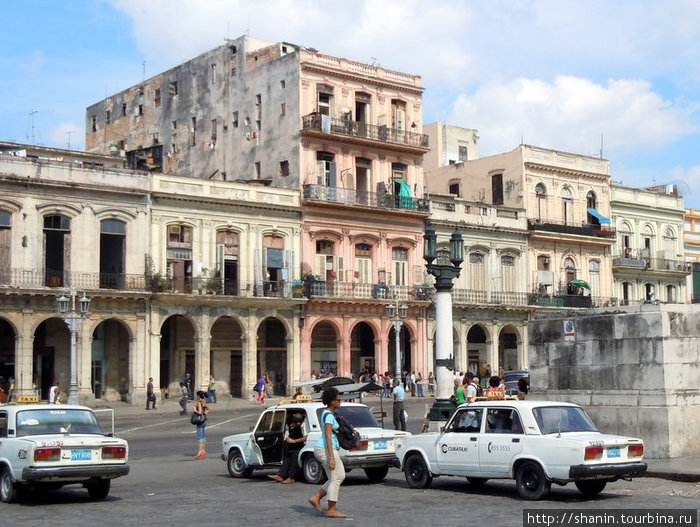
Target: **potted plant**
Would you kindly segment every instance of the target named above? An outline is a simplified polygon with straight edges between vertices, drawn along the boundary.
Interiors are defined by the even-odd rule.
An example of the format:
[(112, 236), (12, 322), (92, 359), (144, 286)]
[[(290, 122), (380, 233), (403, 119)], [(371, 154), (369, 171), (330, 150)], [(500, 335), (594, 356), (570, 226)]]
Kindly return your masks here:
[(303, 283), (302, 281), (297, 279), (293, 281), (292, 288), (292, 294), (293, 298), (302, 298), (303, 294)]
[(206, 278), (202, 286), (205, 291), (209, 294), (220, 294), (222, 287), (220, 271), (216, 270), (212, 271), (207, 279)]

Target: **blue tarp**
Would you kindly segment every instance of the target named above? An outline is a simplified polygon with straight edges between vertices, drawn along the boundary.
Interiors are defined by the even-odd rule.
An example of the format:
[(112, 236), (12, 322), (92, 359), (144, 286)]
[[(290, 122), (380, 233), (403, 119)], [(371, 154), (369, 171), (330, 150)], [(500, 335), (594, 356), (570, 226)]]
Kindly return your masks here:
[(395, 180), (399, 187), (399, 207), (406, 208), (416, 208), (411, 194), (411, 190), (409, 185), (404, 181), (400, 179)]
[(607, 218), (601, 214), (595, 209), (593, 209), (589, 208), (588, 210), (587, 208), (588, 213), (597, 218), (600, 224), (610, 224), (611, 222), (609, 218)]

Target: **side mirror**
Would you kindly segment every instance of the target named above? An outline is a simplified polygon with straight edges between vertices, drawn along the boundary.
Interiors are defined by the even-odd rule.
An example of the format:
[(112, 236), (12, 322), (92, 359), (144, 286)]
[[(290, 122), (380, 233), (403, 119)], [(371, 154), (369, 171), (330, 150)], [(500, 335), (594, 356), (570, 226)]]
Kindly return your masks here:
[(440, 433), (443, 433), (445, 430), (445, 426), (441, 426), (439, 430), (440, 430)]

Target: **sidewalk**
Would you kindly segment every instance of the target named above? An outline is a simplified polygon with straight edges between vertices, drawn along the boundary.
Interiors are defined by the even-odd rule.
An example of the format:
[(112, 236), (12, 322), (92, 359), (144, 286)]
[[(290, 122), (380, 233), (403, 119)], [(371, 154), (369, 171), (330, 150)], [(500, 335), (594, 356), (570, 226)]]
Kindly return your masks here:
[[(700, 482), (700, 455), (668, 459), (658, 459), (644, 458), (649, 468), (644, 476), (683, 482)], [(115, 414), (123, 416), (147, 416), (158, 415), (178, 417), (181, 409), (177, 399), (163, 399), (158, 401), (157, 410), (145, 411), (145, 403), (132, 405), (121, 402), (112, 402), (98, 401), (92, 405), (87, 405), (96, 409), (103, 408), (111, 408), (115, 410)], [(210, 405), (211, 411), (214, 415), (242, 411), (256, 413), (262, 410), (262, 406), (254, 404), (252, 400), (222, 396), (217, 403)], [(436, 399), (428, 397), (421, 398), (415, 397), (407, 397), (405, 407), (411, 422), (422, 422), (427, 410)], [(381, 401), (378, 397), (370, 395), (365, 397), (363, 402), (371, 407), (378, 407)], [(274, 405), (283, 398), (276, 396), (266, 400), (265, 408)], [(391, 401), (384, 399), (384, 411), (391, 415)], [(188, 405), (188, 414), (192, 409), (195, 402), (191, 401)], [(391, 426), (390, 422), (385, 420), (385, 426)]]

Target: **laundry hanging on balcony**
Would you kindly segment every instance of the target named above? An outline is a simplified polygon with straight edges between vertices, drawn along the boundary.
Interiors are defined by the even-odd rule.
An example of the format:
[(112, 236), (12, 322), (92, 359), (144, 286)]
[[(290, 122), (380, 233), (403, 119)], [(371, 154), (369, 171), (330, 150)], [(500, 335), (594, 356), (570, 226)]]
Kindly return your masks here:
[(395, 183), (399, 185), (398, 192), (398, 206), (402, 208), (415, 208), (415, 204), (412, 196), (410, 186), (404, 181), (400, 179), (396, 179)]
[(610, 219), (604, 216), (595, 209), (590, 208), (586, 210), (590, 215), (597, 219), (600, 224), (609, 224), (611, 223)]

